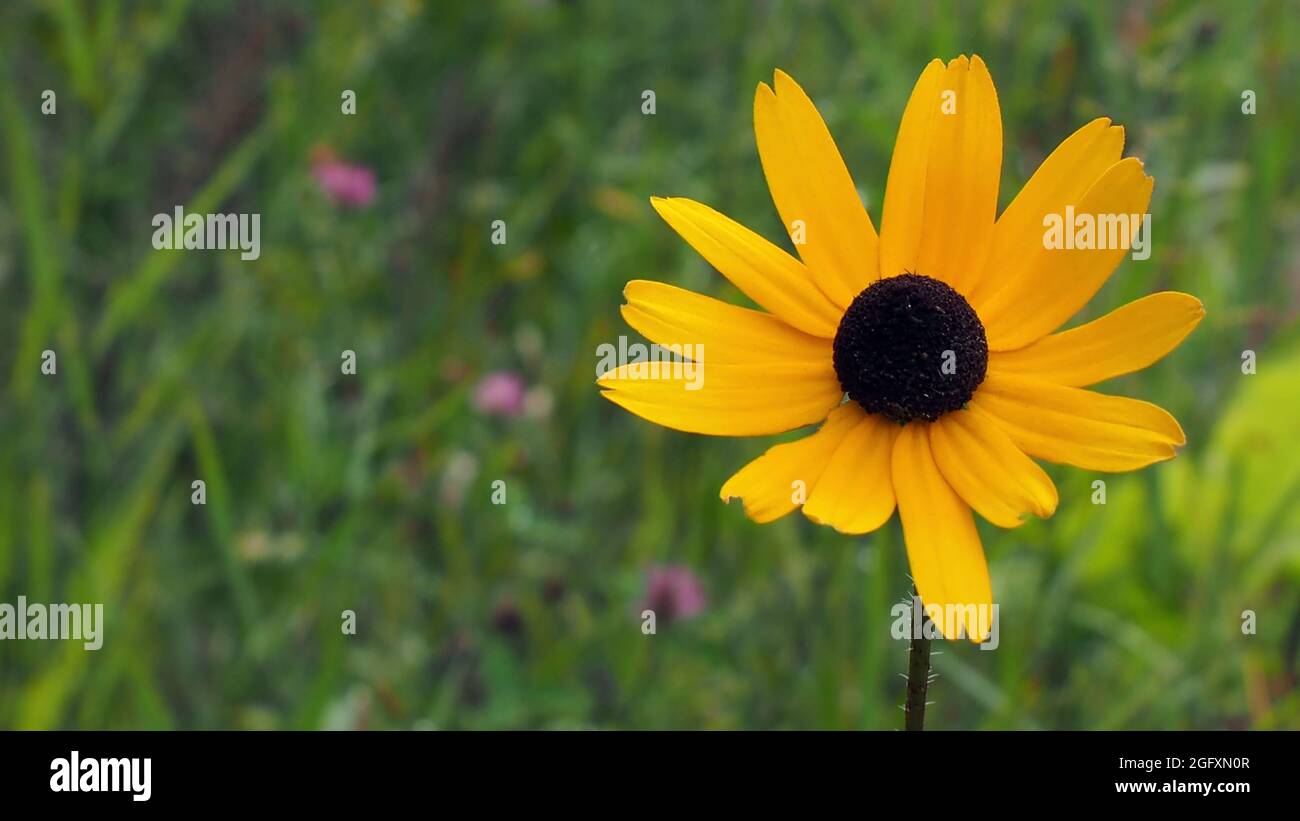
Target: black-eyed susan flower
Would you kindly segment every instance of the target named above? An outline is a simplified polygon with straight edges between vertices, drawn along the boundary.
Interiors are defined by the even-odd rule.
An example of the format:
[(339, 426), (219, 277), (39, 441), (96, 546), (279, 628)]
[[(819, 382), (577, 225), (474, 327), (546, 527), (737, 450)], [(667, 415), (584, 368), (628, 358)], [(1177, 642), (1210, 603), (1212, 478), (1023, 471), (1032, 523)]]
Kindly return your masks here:
[[(999, 217), (997, 207), (1002, 151), (1000, 112), (994, 84), (982, 59), (961, 57), (946, 64), (936, 59), (922, 72), (903, 114), (888, 175), (878, 234), (818, 110), (798, 84), (778, 70), (773, 87), (758, 85), (754, 108), (757, 145), (769, 188), (799, 259), (698, 201), (653, 198), (656, 211), (715, 268), (764, 310), (740, 307), (659, 282), (630, 281), (622, 311), (627, 322), (656, 344), (703, 346), (703, 378), (689, 391), (683, 373), (624, 365), (598, 379), (604, 397), (648, 420), (680, 431), (754, 437), (822, 423), (810, 436), (771, 448), (724, 482), (721, 497), (740, 497), (750, 519), (769, 523), (800, 507), (807, 518), (851, 535), (874, 531), (899, 510), (913, 580), (926, 607), (958, 608), (968, 636), (982, 641), (985, 629), (973, 615), (993, 605), (990, 578), (972, 510), (999, 527), (1014, 528), (1029, 514), (1048, 518), (1058, 505), (1057, 490), (1034, 458), (1096, 471), (1128, 471), (1171, 458), (1186, 439), (1176, 419), (1152, 403), (1087, 390), (1091, 384), (1146, 367), (1174, 349), (1204, 315), (1198, 299), (1175, 291), (1153, 294), (1070, 330), (1057, 332), (1103, 285), (1129, 249), (1133, 237), (1115, 238), (1146, 215), (1153, 182), (1136, 158), (1122, 158), (1124, 130), (1102, 117), (1082, 127), (1055, 149)], [(1090, 230), (1068, 243), (1048, 241), (1045, 226), (1060, 226), (1066, 214), (1093, 219)]]

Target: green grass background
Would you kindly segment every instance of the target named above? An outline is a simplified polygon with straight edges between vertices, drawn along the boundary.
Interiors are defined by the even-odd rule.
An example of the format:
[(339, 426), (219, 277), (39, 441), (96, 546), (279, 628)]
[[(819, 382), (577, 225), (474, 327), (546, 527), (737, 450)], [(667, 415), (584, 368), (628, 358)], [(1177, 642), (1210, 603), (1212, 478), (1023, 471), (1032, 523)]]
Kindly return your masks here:
[[(1050, 467), (1062, 495), (1058, 515), (1011, 532), (982, 528), (1003, 625), (998, 651), (945, 643), (928, 724), (946, 728), (1300, 728), (1300, 618), (1300, 342), (1298, 338), (1300, 17), (1289, 2), (838, 3), (445, 2), (18, 1), (0, 10), (0, 601), (96, 601), (107, 609), (104, 649), (36, 641), (0, 643), (0, 727), (45, 728), (898, 728), (907, 645), (889, 638), (889, 607), (910, 589), (897, 521), (869, 538), (846, 538), (795, 517), (758, 527), (716, 498), (723, 480), (772, 441), (707, 438), (658, 429), (601, 400), (593, 386), (597, 346), (630, 332), (617, 314), (627, 279), (657, 278), (733, 300), (740, 296), (653, 215), (646, 198), (665, 193), (700, 198), (774, 239), (782, 235), (753, 144), (753, 87), (781, 66), (819, 103), (876, 221), (898, 120), (913, 81), (929, 58), (979, 52), (998, 83), (1005, 135), (1003, 206), (1057, 141), (1096, 115), (1115, 118), (1155, 179), (1153, 257), (1124, 263), (1081, 319), (1161, 288), (1196, 293), (1209, 311), (1198, 331), (1166, 361), (1103, 388), (1161, 403), (1183, 422), (1190, 444), (1176, 461), (1121, 477)], [(192, 211), (262, 213), (262, 257), (153, 251), (151, 216), (180, 204)], [(671, 561), (692, 567), (710, 596), (706, 613), (644, 637), (635, 614), (647, 566)], [(513, 369), (555, 397), (549, 417), (501, 420), (476, 414), (469, 400), (476, 379), (496, 369)], [(333, 209), (310, 178), (310, 152), (321, 144), (376, 170), (380, 196), (369, 210)], [(358, 375), (339, 374), (341, 350), (358, 352)], [(40, 352), (57, 351), (58, 376), (40, 375)], [(508, 244), (488, 243), (492, 220), (507, 220)], [(343, 88), (357, 91), (357, 116), (339, 113)], [(207, 481), (207, 505), (190, 505), (192, 479)], [(45, 88), (57, 91), (57, 116), (39, 113)], [(340, 633), (342, 610), (357, 612), (357, 636)], [(1242, 375), (1242, 350), (1257, 351), (1258, 374)], [(1091, 504), (1094, 479), (1107, 479), (1107, 505)], [(507, 505), (490, 504), (494, 480), (507, 482)], [(642, 90), (656, 91), (657, 114), (641, 114)], [(1257, 114), (1241, 113), (1243, 89), (1256, 92)], [(1246, 609), (1256, 612), (1257, 634), (1240, 630)]]

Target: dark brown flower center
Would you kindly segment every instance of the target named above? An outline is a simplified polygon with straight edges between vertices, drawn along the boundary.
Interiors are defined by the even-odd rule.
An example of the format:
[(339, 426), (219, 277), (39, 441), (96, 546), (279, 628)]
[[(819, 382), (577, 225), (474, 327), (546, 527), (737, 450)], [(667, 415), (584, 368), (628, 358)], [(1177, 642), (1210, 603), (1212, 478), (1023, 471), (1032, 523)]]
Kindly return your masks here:
[(932, 278), (911, 273), (874, 282), (857, 296), (842, 318), (833, 343), (833, 363), (840, 383), (847, 395), (870, 413), (880, 413), (902, 424), (917, 418), (933, 421), (950, 411), (964, 407), (986, 376), (989, 350), (983, 325), (965, 298), (947, 284)]

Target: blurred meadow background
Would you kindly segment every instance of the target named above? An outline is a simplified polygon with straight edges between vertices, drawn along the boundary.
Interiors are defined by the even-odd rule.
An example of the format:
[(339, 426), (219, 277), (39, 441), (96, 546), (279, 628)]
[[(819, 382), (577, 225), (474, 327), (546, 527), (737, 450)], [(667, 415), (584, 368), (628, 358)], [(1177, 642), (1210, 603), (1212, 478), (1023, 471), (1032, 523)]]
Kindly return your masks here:
[[(867, 538), (847, 538), (794, 517), (760, 527), (717, 499), (723, 481), (776, 440), (729, 440), (664, 431), (601, 400), (594, 385), (597, 346), (630, 332), (617, 313), (626, 280), (652, 277), (742, 302), (648, 207), (651, 194), (694, 196), (776, 240), (783, 234), (757, 159), (751, 122), (754, 87), (779, 67), (795, 76), (821, 108), (876, 222), (898, 121), (911, 86), (929, 58), (981, 53), (997, 82), (1004, 123), (1003, 207), (1057, 142), (1097, 115), (1115, 118), (1155, 179), (1152, 258), (1124, 263), (1080, 321), (1157, 289), (1187, 290), (1206, 302), (1207, 319), (1169, 359), (1101, 389), (1158, 402), (1181, 419), (1190, 442), (1177, 461), (1119, 477), (1049, 467), (1062, 495), (1057, 516), (1008, 532), (981, 525), (1002, 620), (998, 650), (944, 644), (927, 725), (935, 728), (1300, 728), (1300, 333), (1300, 157), (1300, 17), (1293, 2), (786, 2), (666, 3), (169, 0), (16, 0), (0, 9), (0, 601), (104, 602), (106, 640), (96, 653), (73, 641), (0, 643), (0, 728), (899, 728), (907, 643), (890, 639), (890, 607), (910, 590), (898, 521)], [(261, 213), (261, 256), (153, 250), (151, 218), (180, 204), (190, 212)], [(647, 601), (660, 609), (656, 635), (643, 635), (637, 614)], [(190, 504), (192, 480), (206, 481), (206, 506)], [(57, 375), (41, 375), (43, 350), (57, 352)], [(356, 115), (340, 113), (342, 90), (356, 91)], [(506, 221), (507, 244), (490, 243), (492, 221)], [(340, 373), (342, 351), (356, 351), (356, 375)], [(1091, 503), (1096, 478), (1107, 480), (1107, 505)], [(356, 636), (341, 632), (342, 611), (356, 611)], [(41, 113), (43, 90), (56, 91), (57, 113)], [(1245, 349), (1257, 352), (1257, 374), (1242, 374)], [(654, 116), (641, 113), (645, 89), (657, 94)], [(1257, 114), (1242, 114), (1245, 89), (1256, 93)], [(1242, 634), (1244, 610), (1255, 612), (1257, 633)], [(495, 481), (505, 481), (506, 505), (491, 503)]]

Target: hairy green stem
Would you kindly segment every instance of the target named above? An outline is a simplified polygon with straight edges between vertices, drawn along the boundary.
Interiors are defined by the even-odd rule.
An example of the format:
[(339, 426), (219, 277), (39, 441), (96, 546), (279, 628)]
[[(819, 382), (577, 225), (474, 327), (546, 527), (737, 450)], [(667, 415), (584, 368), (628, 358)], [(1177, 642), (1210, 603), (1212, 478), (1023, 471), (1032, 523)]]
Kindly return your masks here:
[(922, 610), (922, 622), (919, 634), (914, 634), (911, 640), (908, 665), (906, 698), (904, 707), (905, 715), (905, 731), (921, 731), (924, 727), (926, 701), (930, 677), (931, 640), (925, 637), (928, 618)]

